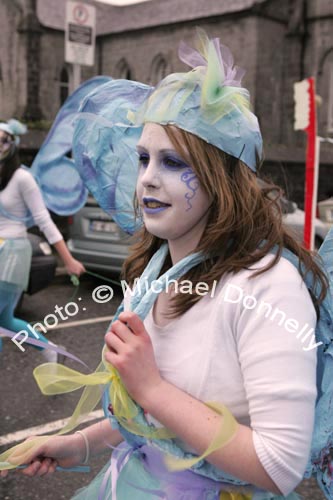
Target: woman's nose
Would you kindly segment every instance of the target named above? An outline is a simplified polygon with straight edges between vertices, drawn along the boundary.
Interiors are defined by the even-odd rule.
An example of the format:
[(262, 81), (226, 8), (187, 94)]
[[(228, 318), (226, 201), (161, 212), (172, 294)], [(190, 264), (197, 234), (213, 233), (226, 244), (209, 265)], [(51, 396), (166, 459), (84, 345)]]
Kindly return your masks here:
[(144, 170), (141, 177), (141, 181), (144, 187), (152, 187), (156, 188), (160, 187), (160, 177), (158, 169), (154, 161), (150, 160), (148, 165), (147, 166)]

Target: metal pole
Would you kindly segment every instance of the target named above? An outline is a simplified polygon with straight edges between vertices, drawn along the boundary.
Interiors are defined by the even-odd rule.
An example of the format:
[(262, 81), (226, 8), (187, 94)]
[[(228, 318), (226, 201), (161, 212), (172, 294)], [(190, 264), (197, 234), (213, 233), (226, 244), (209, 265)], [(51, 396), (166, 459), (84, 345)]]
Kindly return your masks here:
[(73, 91), (77, 88), (78, 88), (81, 82), (81, 66), (80, 64), (74, 63), (73, 66), (73, 78), (72, 87), (73, 85), (72, 91)]
[(319, 165), (320, 153), (320, 137), (316, 136), (315, 158), (314, 159), (314, 178), (313, 197), (311, 210), (312, 222), (312, 230), (310, 244), (310, 249), (314, 251), (315, 245), (315, 229), (314, 231), (317, 204), (318, 190)]

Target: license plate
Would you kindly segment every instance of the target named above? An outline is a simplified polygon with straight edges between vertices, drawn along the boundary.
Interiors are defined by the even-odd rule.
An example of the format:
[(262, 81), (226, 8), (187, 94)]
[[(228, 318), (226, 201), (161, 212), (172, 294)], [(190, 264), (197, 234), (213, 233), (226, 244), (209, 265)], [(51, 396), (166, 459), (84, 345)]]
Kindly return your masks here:
[(333, 222), (333, 208), (331, 209), (330, 210), (328, 216), (328, 220), (329, 222)]
[(114, 222), (108, 221), (92, 220), (94, 221), (90, 221), (90, 228), (92, 231), (99, 232), (103, 232), (110, 233), (115, 235), (119, 235), (118, 225)]

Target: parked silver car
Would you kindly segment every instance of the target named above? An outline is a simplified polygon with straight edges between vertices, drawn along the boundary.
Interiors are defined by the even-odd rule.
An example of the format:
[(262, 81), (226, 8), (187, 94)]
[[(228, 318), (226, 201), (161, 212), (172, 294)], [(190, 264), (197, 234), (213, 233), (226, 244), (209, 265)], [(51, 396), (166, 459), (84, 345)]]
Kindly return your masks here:
[(100, 270), (119, 273), (124, 260), (127, 256), (129, 247), (133, 239), (119, 228), (112, 218), (101, 209), (93, 197), (89, 196), (86, 205), (76, 214), (71, 218), (69, 228), (69, 239), (67, 242), (69, 248), (73, 256), (84, 264), (87, 269)]
[[(119, 273), (121, 269), (124, 259), (128, 256), (129, 245), (132, 243), (133, 239), (121, 230), (108, 214), (101, 209), (93, 197), (89, 196), (87, 204), (76, 214), (72, 218), (69, 228), (69, 235), (68, 246), (73, 256), (82, 262), (87, 269), (106, 271)], [(297, 204), (284, 198), (282, 200), (282, 207), (285, 214), (284, 219), (286, 225), (293, 230), (294, 235), (302, 242), (303, 236), (305, 213), (297, 207)], [(318, 249), (329, 230), (321, 220), (315, 218), (315, 244)], [(260, 183), (264, 188), (265, 184), (261, 180)]]
[[(288, 227), (292, 229), (295, 236), (299, 241), (303, 240), (304, 229), (305, 213), (304, 211), (298, 208), (297, 204), (293, 202), (289, 202), (291, 205), (288, 212), (286, 212), (284, 218), (284, 222)], [(321, 245), (328, 232), (328, 228), (319, 218), (315, 218), (314, 224), (315, 240), (315, 248), (318, 249)]]
[(333, 224), (333, 197), (331, 197), (318, 203), (318, 209), (320, 218), (328, 229), (330, 229)]
[[(284, 215), (284, 223), (292, 233), (296, 239), (303, 242), (304, 229), (305, 217), (305, 213), (303, 210), (299, 209), (296, 203), (287, 199), (284, 197), (280, 198), (282, 210)], [(328, 232), (327, 226), (319, 219), (315, 218), (314, 222), (315, 244), (315, 248), (318, 249), (321, 245)], [(258, 179), (259, 186), (263, 189), (269, 185), (266, 182), (259, 178)]]

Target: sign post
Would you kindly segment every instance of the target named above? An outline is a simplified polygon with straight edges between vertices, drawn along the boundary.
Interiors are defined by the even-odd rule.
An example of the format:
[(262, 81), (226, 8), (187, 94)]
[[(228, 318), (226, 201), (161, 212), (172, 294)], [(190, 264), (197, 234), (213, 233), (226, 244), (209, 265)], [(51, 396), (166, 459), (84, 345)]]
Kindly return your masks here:
[(95, 46), (96, 20), (96, 10), (94, 6), (77, 1), (67, 1), (66, 6), (66, 19), (65, 42), (65, 61), (73, 64), (73, 90), (79, 86), (81, 82), (81, 65), (91, 66), (94, 64)]
[(317, 136), (317, 125), (315, 95), (315, 81), (312, 77), (294, 84), (295, 116), (294, 130), (304, 130), (307, 134), (306, 166), (305, 179), (305, 204), (304, 244), (307, 248), (313, 250), (314, 246), (314, 220), (316, 211), (318, 180), (320, 139)]

